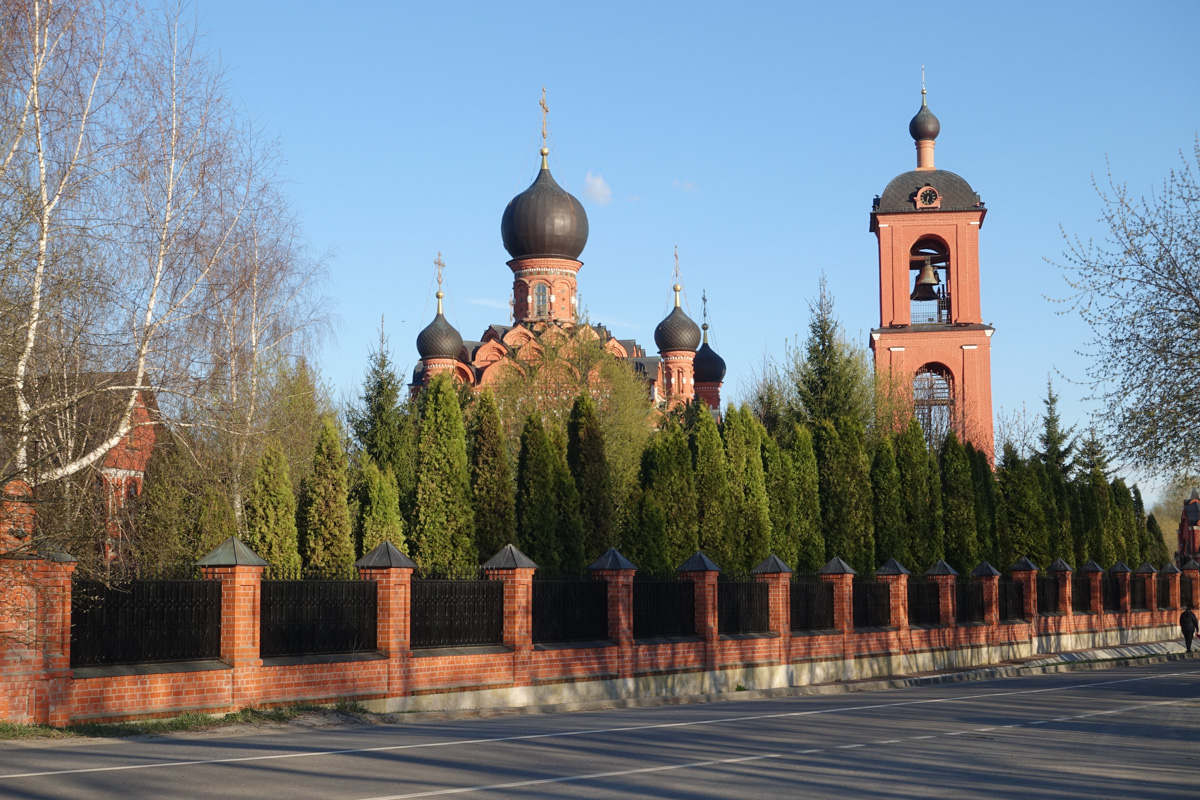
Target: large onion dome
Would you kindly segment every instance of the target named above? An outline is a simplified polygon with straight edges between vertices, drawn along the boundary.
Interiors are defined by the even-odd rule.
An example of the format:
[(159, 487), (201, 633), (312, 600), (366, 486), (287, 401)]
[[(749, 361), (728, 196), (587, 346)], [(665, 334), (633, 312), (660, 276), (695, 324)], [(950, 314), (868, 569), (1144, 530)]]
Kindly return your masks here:
[(925, 100), (925, 94), (923, 89), (922, 94), (922, 105), (920, 109), (910, 122), (909, 127), (910, 134), (914, 140), (934, 140), (940, 132), (940, 123), (938, 119), (929, 109)]
[(501, 228), (503, 244), (513, 259), (545, 257), (577, 260), (586, 245), (589, 231), (587, 216), (581, 203), (573, 196), (559, 186), (552, 176), (546, 162), (547, 148), (542, 148), (542, 167), (532, 185), (510, 201), (503, 214)]
[(726, 365), (724, 361), (710, 346), (708, 342), (708, 324), (702, 324), (703, 333), (703, 341), (693, 361), (694, 379), (696, 383), (718, 383), (722, 382), (726, 372)]
[(654, 339), (659, 352), (690, 350), (695, 351), (700, 344), (701, 334), (699, 327), (681, 310), (679, 294), (682, 288), (679, 284), (674, 284), (675, 298), (675, 307), (667, 317), (659, 323), (654, 332)]
[(437, 359), (457, 359), (463, 346), (463, 340), (460, 334), (445, 318), (443, 314), (442, 303), (443, 293), (439, 290), (436, 295), (438, 302), (437, 313), (433, 321), (418, 334), (416, 342), (418, 353), (422, 360)]

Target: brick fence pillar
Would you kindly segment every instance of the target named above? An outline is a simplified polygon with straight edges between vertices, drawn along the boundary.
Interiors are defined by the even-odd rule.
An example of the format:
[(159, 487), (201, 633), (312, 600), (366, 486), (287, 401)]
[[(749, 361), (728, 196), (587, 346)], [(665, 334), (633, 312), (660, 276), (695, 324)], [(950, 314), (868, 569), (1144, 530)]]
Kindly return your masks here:
[(377, 589), (377, 650), (388, 657), (387, 697), (398, 697), (410, 694), (409, 680), (411, 657), (411, 583), (416, 564), (387, 540), (355, 562), (361, 579), (375, 581)]
[(513, 681), (516, 686), (528, 685), (530, 681), (530, 665), (533, 650), (532, 633), (532, 581), (537, 565), (514, 546), (509, 544), (483, 565), (485, 574), (489, 580), (501, 580), (504, 585), (504, 601), (503, 644), (513, 650)]
[(1034, 622), (1039, 612), (1037, 598), (1037, 578), (1039, 570), (1037, 566), (1026, 557), (1022, 557), (1010, 567), (1010, 573), (1015, 583), (1020, 583), (1023, 587), (1023, 617), (1030, 622)]
[(939, 586), (939, 621), (942, 626), (952, 627), (956, 625), (955, 596), (955, 586), (958, 574), (945, 560), (940, 560), (925, 573), (926, 577)]
[(1181, 596), (1180, 601), (1182, 606), (1191, 608), (1194, 610), (1200, 608), (1200, 565), (1193, 559), (1189, 559), (1189, 561), (1182, 566), (1181, 575), (1187, 575), (1190, 579), (1190, 592), (1184, 595), (1181, 588)]
[(822, 581), (833, 584), (834, 624), (835, 629), (847, 634), (852, 633), (854, 629), (853, 616), (853, 579), (856, 572), (843, 560), (835, 555), (819, 572), (819, 576)]
[(1129, 613), (1131, 610), (1131, 580), (1132, 570), (1122, 561), (1118, 560), (1108, 571), (1110, 575), (1114, 576), (1118, 583), (1119, 601), (1118, 613)]
[(1174, 610), (1179, 610), (1181, 598), (1180, 593), (1180, 570), (1173, 564), (1169, 564), (1159, 572), (1158, 579), (1168, 581), (1169, 604), (1168, 608)]
[(993, 628), (999, 626), (999, 572), (985, 560), (973, 570), (971, 574), (972, 579), (983, 583), (984, 619), (986, 625)]
[(755, 580), (769, 585), (769, 627), (772, 633), (777, 634), (775, 658), (779, 663), (786, 663), (791, 633), (790, 614), (790, 589), (792, 570), (772, 553), (752, 570)]
[(262, 574), (268, 564), (235, 536), (231, 536), (197, 562), (205, 579), (221, 580), (221, 635), (220, 658), (233, 668), (231, 706), (238, 708), (256, 704), (261, 696), (262, 662), (260, 651), (260, 603)]
[(1090, 605), (1091, 613), (1102, 615), (1104, 610), (1103, 605), (1103, 594), (1102, 585), (1104, 570), (1093, 560), (1088, 560), (1081, 569), (1088, 579), (1088, 588), (1090, 596)]
[(676, 569), (682, 579), (692, 581), (695, 595), (695, 620), (696, 634), (704, 639), (705, 647), (705, 666), (710, 670), (717, 668), (719, 631), (718, 598), (718, 579), (721, 569), (701, 551), (697, 552)]
[(1058, 602), (1057, 609), (1049, 610), (1049, 614), (1055, 612), (1065, 615), (1071, 615), (1073, 608), (1073, 590), (1071, 578), (1073, 568), (1062, 559), (1058, 558), (1048, 568), (1049, 573), (1056, 579)]
[(910, 571), (893, 558), (889, 558), (875, 573), (877, 581), (889, 584), (889, 601), (890, 605), (889, 626), (902, 632), (907, 631), (910, 626), (910, 621), (908, 603), (908, 583)]
[(633, 582), (637, 567), (620, 553), (615, 547), (611, 549), (590, 565), (588, 569), (593, 579), (606, 581), (607, 587), (608, 638), (617, 644), (619, 656), (618, 673), (622, 678), (633, 675)]
[(1146, 610), (1153, 612), (1157, 609), (1156, 580), (1157, 570), (1148, 562), (1144, 562), (1133, 572), (1130, 581), (1138, 581), (1142, 582)]

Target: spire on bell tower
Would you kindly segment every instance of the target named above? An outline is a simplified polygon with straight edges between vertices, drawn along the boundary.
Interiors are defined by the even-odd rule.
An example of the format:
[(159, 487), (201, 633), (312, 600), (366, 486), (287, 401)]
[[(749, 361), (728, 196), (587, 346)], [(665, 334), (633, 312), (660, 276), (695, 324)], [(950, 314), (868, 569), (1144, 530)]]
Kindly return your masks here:
[(921, 108), (909, 123), (909, 132), (915, 142), (917, 153), (917, 171), (935, 171), (934, 160), (934, 150), (935, 140), (940, 132), (940, 122), (929, 109), (927, 103), (927, 92), (925, 84), (924, 65), (922, 65), (922, 87), (921, 91), (922, 101)]
[(547, 141), (548, 137), (547, 124), (547, 120), (549, 109), (546, 100), (546, 90), (544, 86), (542, 88), (542, 96), (539, 104), (542, 110), (542, 127), (541, 132), (543, 140), (543, 145), (540, 152), (542, 159), (541, 169), (548, 169), (547, 157), (549, 153)]

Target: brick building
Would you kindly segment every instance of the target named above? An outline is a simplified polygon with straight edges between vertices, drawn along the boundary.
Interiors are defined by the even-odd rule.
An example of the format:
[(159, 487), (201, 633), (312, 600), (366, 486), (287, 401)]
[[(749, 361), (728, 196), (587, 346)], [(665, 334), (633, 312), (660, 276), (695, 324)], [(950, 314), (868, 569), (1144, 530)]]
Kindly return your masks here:
[(583, 263), (579, 258), (586, 245), (589, 231), (586, 212), (580, 202), (556, 183), (547, 164), (548, 149), (543, 146), (541, 168), (531, 186), (510, 201), (500, 222), (503, 243), (511, 258), (507, 263), (513, 274), (512, 322), (488, 326), (478, 341), (468, 341), (444, 318), (441, 289), (437, 292), (437, 312), (432, 322), (419, 333), (416, 342), (419, 358), (410, 387), (414, 393), (439, 373), (450, 372), (455, 379), (478, 390), (496, 383), (517, 361), (536, 358), (543, 342), (561, 341), (565, 334), (597, 337), (607, 352), (626, 361), (647, 381), (652, 401), (669, 406), (691, 401), (697, 394), (714, 410), (720, 409), (720, 390), (726, 370), (724, 362), (707, 342), (707, 321), (703, 331), (680, 307), (680, 284), (674, 284), (675, 306), (654, 332), (656, 356), (632, 339), (619, 339), (603, 325), (578, 322), (577, 277)]

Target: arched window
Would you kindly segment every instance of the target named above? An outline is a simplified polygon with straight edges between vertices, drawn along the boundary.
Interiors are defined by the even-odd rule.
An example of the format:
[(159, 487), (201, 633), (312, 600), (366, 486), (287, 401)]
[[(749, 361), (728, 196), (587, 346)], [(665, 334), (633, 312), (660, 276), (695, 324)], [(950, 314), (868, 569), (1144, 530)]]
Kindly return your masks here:
[(910, 252), (910, 323), (915, 324), (951, 324), (951, 295), (948, 283), (949, 265), (948, 248), (944, 242), (933, 238), (923, 238), (914, 244)]
[(549, 295), (547, 285), (540, 283), (534, 287), (534, 316), (544, 316), (548, 314)]
[(946, 435), (954, 427), (954, 397), (952, 376), (947, 368), (939, 364), (930, 363), (923, 366), (918, 370), (914, 378), (914, 408), (916, 416), (923, 430), (927, 443), (932, 447), (939, 446)]

